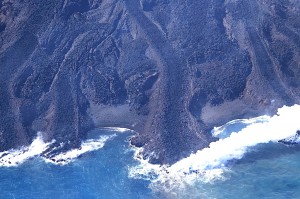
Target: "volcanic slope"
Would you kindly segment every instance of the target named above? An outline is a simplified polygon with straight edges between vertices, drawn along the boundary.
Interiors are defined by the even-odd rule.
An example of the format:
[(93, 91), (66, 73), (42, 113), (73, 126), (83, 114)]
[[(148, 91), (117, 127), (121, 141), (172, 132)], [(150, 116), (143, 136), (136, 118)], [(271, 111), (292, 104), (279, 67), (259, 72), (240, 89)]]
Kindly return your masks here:
[(80, 146), (81, 140), (86, 138), (87, 132), (96, 127), (114, 126), (130, 128), (138, 132), (131, 140), (132, 145), (144, 147), (143, 156), (153, 163), (173, 163), (192, 152), (207, 146), (213, 139), (210, 135), (210, 130), (215, 126), (237, 118), (246, 118), (264, 114), (272, 114), (279, 106), (300, 103), (300, 5), (297, 0), (275, 1), (245, 0), (226, 1), (214, 0), (183, 1), (151, 0), (134, 0), (130, 1), (114, 0), (103, 1), (91, 0), (57, 0), (49, 1), (27, 0), (21, 1), (7, 0), (0, 3), (0, 145), (0, 150), (6, 150), (31, 143), (38, 131), (43, 132), (44, 141), (57, 140), (47, 152), (48, 156)]

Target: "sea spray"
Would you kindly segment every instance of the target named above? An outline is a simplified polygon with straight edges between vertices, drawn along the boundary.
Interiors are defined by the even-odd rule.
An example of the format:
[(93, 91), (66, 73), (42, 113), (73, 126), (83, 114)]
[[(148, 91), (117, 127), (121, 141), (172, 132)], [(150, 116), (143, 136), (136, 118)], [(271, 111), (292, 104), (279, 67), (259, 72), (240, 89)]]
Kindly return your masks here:
[(127, 132), (133, 132), (133, 130), (127, 128), (121, 127), (102, 127), (101, 130), (106, 130), (114, 132), (122, 133)]
[[(65, 165), (75, 161), (77, 158), (86, 153), (100, 149), (104, 146), (106, 142), (116, 137), (119, 133), (132, 132), (132, 130), (127, 128), (119, 127), (104, 127), (100, 128), (97, 128), (88, 133), (93, 135), (95, 131), (98, 136), (95, 136), (98, 138), (89, 139), (82, 141), (80, 148), (77, 148), (69, 150), (69, 151), (58, 154), (50, 158), (43, 158), (46, 162), (55, 164), (60, 165)], [(111, 133), (112, 134), (104, 135), (98, 135), (99, 130), (102, 131), (106, 131)]]
[(108, 198), (121, 199), (127, 198), (134, 199), (138, 199), (143, 198), (154, 199), (162, 198), (153, 196), (151, 189), (148, 188), (149, 182), (142, 180), (133, 180), (128, 178), (128, 167), (137, 163), (132, 157), (134, 152), (129, 145), (129, 137), (132, 136), (132, 132), (124, 133), (117, 133), (120, 131), (112, 131), (102, 128), (86, 135), (88, 139), (97, 139), (103, 136), (110, 135), (113, 133), (118, 135), (106, 141), (104, 147), (91, 153), (78, 158), (72, 163), (61, 166), (45, 162), (39, 157), (34, 158), (17, 167), (0, 167), (0, 191), (1, 189), (0, 198), (27, 198), (34, 199), (63, 198), (81, 199), (82, 198), (101, 198), (110, 199)]
[(117, 134), (114, 134), (110, 135), (105, 135), (101, 136), (97, 139), (90, 139), (83, 141), (80, 148), (73, 149), (69, 151), (61, 153), (53, 157), (50, 158), (52, 159), (45, 158), (43, 159), (47, 162), (60, 165), (65, 165), (70, 163), (74, 161), (79, 157), (84, 154), (88, 152), (94, 151), (99, 149), (103, 147), (107, 141), (117, 136)]
[(31, 158), (38, 156), (47, 149), (50, 144), (54, 142), (54, 141), (46, 143), (43, 141), (42, 134), (41, 132), (38, 132), (37, 136), (33, 141), (30, 146), (22, 147), (18, 149), (14, 149), (7, 151), (1, 152), (0, 155), (0, 166), (10, 167), (11, 166), (17, 166), (22, 163)]
[[(42, 158), (45, 162), (60, 165), (65, 165), (70, 163), (76, 160), (77, 158), (86, 153), (100, 149), (104, 146), (107, 141), (112, 139), (118, 135), (115, 133), (107, 135), (101, 135), (96, 137), (98, 138), (84, 140), (79, 148), (72, 149), (68, 151), (60, 153), (50, 158), (45, 157), (45, 154), (47, 157), (47, 153), (43, 154), (46, 151), (51, 152), (50, 148), (52, 144), (56, 142), (54, 139), (50, 142), (44, 142), (41, 132), (37, 132), (37, 136), (29, 146), (24, 146), (17, 149), (13, 149), (6, 151), (0, 153), (0, 167), (8, 167), (17, 166), (25, 162), (30, 159), (35, 158)], [(127, 131), (127, 129), (121, 128), (107, 128), (108, 131), (117, 132), (122, 133)], [(55, 148), (51, 149), (54, 150)]]
[[(158, 176), (152, 180), (151, 188), (160, 190), (169, 191), (191, 184), (199, 180), (210, 182), (214, 179), (218, 178), (223, 178), (223, 172), (227, 169), (226, 164), (229, 160), (242, 158), (249, 148), (261, 143), (276, 142), (292, 136), (296, 134), (297, 130), (300, 130), (300, 105), (295, 105), (290, 107), (285, 106), (277, 110), (277, 114), (272, 117), (268, 116), (253, 118), (248, 121), (244, 121), (248, 125), (239, 131), (231, 133), (230, 136), (211, 143), (209, 147), (190, 155), (189, 157), (185, 158), (170, 166), (159, 166), (150, 164), (144, 160), (142, 160), (140, 165), (130, 168), (129, 176), (137, 178), (150, 175), (153, 176)], [(223, 128), (216, 128), (217, 131)]]

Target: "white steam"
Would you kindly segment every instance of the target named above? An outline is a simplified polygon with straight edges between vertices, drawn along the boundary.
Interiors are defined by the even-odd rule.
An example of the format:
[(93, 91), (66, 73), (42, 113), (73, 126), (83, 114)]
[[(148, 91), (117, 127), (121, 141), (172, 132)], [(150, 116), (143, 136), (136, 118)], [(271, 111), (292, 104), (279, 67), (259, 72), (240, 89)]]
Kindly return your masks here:
[[(163, 166), (159, 167), (142, 161), (140, 165), (130, 169), (130, 176), (138, 178), (149, 175), (153, 176), (157, 176), (152, 182), (152, 186), (156, 188), (164, 186), (165, 189), (171, 190), (175, 187), (182, 186), (187, 183), (192, 183), (196, 180), (203, 180), (208, 182), (216, 177), (220, 177), (226, 167), (226, 162), (233, 159), (238, 159), (242, 158), (249, 148), (261, 143), (275, 142), (295, 135), (298, 129), (300, 130), (300, 105), (295, 105), (291, 107), (284, 106), (278, 110), (277, 114), (271, 117), (265, 116), (251, 119), (247, 121), (243, 120), (243, 122), (248, 124), (247, 126), (238, 132), (234, 132), (228, 137), (211, 143), (209, 147), (192, 154), (188, 157), (179, 161), (173, 165), (169, 166)], [(223, 125), (222, 127), (215, 128), (215, 132), (221, 133), (220, 130), (225, 129)]]

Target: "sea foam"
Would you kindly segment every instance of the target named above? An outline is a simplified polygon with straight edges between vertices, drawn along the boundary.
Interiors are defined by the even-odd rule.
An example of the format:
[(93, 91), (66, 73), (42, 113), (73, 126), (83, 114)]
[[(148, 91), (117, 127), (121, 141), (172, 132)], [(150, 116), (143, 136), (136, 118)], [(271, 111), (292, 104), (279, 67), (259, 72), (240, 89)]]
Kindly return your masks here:
[[(233, 132), (228, 136), (210, 144), (209, 147), (198, 151), (170, 166), (166, 165), (161, 166), (149, 164), (148, 161), (138, 157), (139, 152), (138, 150), (135, 157), (140, 161), (140, 164), (129, 169), (129, 176), (133, 178), (141, 178), (152, 179), (151, 187), (154, 189), (164, 189), (164, 191), (171, 191), (178, 188), (183, 187), (188, 184), (192, 184), (197, 181), (211, 182), (216, 179), (224, 178), (223, 174), (227, 169), (226, 164), (229, 160), (242, 158), (247, 151), (252, 147), (258, 144), (272, 142), (276, 142), (295, 135), (298, 129), (300, 130), (300, 105), (296, 105), (289, 107), (285, 106), (278, 109), (277, 114), (271, 117), (269, 116), (264, 116), (240, 121), (248, 124), (238, 132)], [(219, 134), (226, 129), (226, 126), (238, 121), (232, 121), (220, 127), (215, 127), (215, 135)]]
[[(7, 150), (9, 151), (0, 152), (0, 166), (7, 167), (18, 166), (28, 160), (35, 158), (42, 158), (45, 162), (54, 164), (59, 165), (65, 165), (70, 163), (76, 160), (77, 158), (86, 153), (100, 149), (104, 146), (107, 141), (112, 139), (117, 136), (117, 134), (101, 135), (97, 137), (99, 138), (93, 139), (88, 139), (82, 142), (80, 148), (71, 149), (70, 151), (60, 153), (50, 158), (45, 157), (43, 153), (50, 148), (52, 144), (56, 142), (55, 140), (48, 142), (43, 141), (42, 133), (38, 132), (37, 136), (29, 146), (24, 146), (17, 149)], [(109, 130), (120, 132), (124, 132), (126, 130), (122, 129), (114, 129)]]
[(88, 152), (94, 151), (99, 149), (103, 147), (107, 141), (117, 136), (116, 134), (111, 134), (113, 135), (105, 135), (101, 136), (97, 139), (90, 139), (83, 141), (80, 148), (73, 149), (69, 151), (61, 153), (53, 157), (49, 158), (44, 158), (45, 161), (51, 163), (61, 165), (65, 165), (70, 163), (74, 161), (79, 157), (84, 154)]
[(100, 129), (116, 132), (121, 133), (128, 132), (132, 132), (133, 130), (127, 128), (119, 127), (103, 127)]
[(18, 165), (23, 163), (27, 160), (40, 155), (41, 153), (45, 151), (52, 142), (45, 143), (42, 137), (42, 133), (38, 132), (37, 136), (33, 141), (30, 146), (22, 147), (18, 149), (14, 149), (7, 151), (5, 151), (0, 153), (0, 166), (8, 167), (13, 166), (18, 166)]

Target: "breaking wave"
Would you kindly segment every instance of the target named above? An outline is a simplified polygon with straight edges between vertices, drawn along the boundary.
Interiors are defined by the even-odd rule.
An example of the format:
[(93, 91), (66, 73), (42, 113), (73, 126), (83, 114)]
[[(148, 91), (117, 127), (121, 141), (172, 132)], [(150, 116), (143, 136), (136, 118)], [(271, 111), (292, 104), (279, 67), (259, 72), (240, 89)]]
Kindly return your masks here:
[(128, 132), (132, 132), (133, 130), (127, 128), (119, 127), (104, 127), (100, 129), (116, 132), (121, 133)]
[(101, 136), (100, 138), (96, 139), (89, 139), (83, 142), (82, 143), (80, 148), (73, 149), (69, 151), (61, 153), (50, 158), (43, 158), (45, 161), (51, 163), (61, 165), (65, 165), (70, 163), (74, 161), (79, 157), (84, 154), (88, 152), (94, 151), (99, 149), (103, 147), (107, 141), (117, 136), (114, 133), (113, 135), (109, 135)]
[[(150, 187), (157, 191), (166, 191), (170, 192), (193, 184), (197, 181), (208, 182), (212, 182), (217, 179), (225, 179), (223, 173), (230, 169), (226, 165), (230, 160), (237, 159), (241, 159), (247, 151), (257, 144), (272, 142), (277, 142), (291, 137), (295, 137), (297, 131), (300, 130), (300, 105), (295, 105), (290, 107), (285, 106), (277, 110), (277, 114), (271, 117), (269, 116), (265, 116), (254, 118), (247, 120), (235, 120), (214, 129), (214, 135), (222, 137), (217, 141), (211, 143), (209, 147), (198, 151), (170, 166), (166, 165), (159, 166), (148, 163), (148, 161), (139, 156), (142, 149), (137, 149), (136, 151), (135, 158), (140, 161), (140, 164), (129, 169), (129, 177), (134, 178), (151, 180)], [(242, 128), (235, 132), (222, 136), (226, 128), (235, 123), (242, 124)]]
[[(29, 146), (25, 146), (18, 149), (13, 149), (6, 151), (0, 153), (0, 166), (4, 167), (8, 167), (17, 166), (31, 159), (36, 158), (42, 158), (45, 162), (60, 165), (64, 165), (68, 164), (72, 162), (82, 155), (89, 152), (97, 150), (103, 147), (107, 141), (112, 139), (117, 136), (117, 134), (103, 135), (100, 136), (96, 139), (88, 139), (82, 142), (81, 147), (79, 148), (72, 149), (66, 152), (60, 153), (50, 158), (44, 156), (48, 154), (42, 154), (48, 150), (55, 141), (47, 142), (43, 141), (42, 133), (40, 131), (37, 136)], [(114, 127), (111, 131), (125, 132), (125, 130), (121, 128), (115, 129)], [(55, 149), (54, 147), (50, 152)]]
[(21, 149), (14, 149), (7, 151), (1, 152), (0, 155), (0, 166), (10, 167), (11, 166), (18, 166), (18, 165), (23, 163), (27, 160), (32, 158), (38, 156), (47, 149), (52, 142), (46, 143), (43, 141), (42, 134), (39, 132), (37, 136), (33, 141), (30, 146), (24, 147), (19, 148)]

